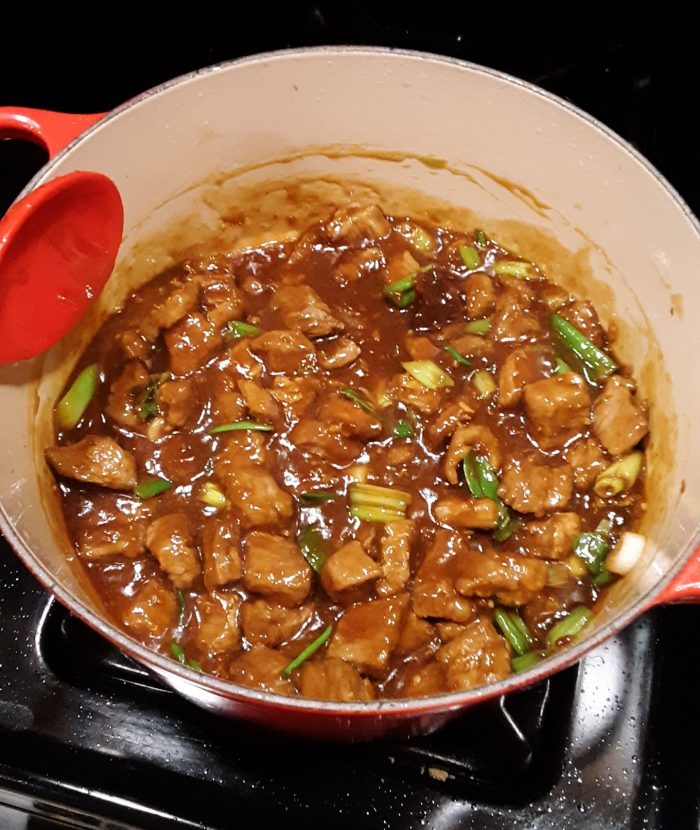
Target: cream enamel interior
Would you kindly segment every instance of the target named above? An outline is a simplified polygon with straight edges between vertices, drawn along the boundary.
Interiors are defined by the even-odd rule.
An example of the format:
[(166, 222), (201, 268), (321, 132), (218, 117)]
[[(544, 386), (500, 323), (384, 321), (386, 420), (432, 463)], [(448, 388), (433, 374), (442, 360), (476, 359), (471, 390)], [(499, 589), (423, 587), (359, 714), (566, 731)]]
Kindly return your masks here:
[[(594, 299), (607, 321), (617, 325), (619, 353), (631, 364), (652, 407), (649, 510), (645, 529), (651, 540), (644, 560), (619, 587), (590, 630), (589, 641), (598, 637), (680, 568), (698, 541), (700, 470), (692, 462), (700, 447), (698, 428), (693, 421), (699, 398), (696, 270), (700, 257), (699, 228), (660, 178), (617, 140), (589, 120), (538, 91), (494, 73), (441, 58), (354, 48), (283, 53), (261, 56), (191, 76), (126, 105), (79, 140), (32, 184), (78, 169), (100, 171), (116, 181), (125, 203), (125, 234), (116, 271), (102, 297), (77, 330), (43, 359), (0, 370), (3, 429), (0, 435), (0, 505), (11, 539), (25, 560), (47, 585), (90, 609), (94, 603), (66, 555), (66, 543), (46, 507), (47, 481), (41, 453), (50, 440), (50, 410), (79, 351), (101, 320), (137, 285), (200, 245), (238, 247), (295, 232), (286, 221), (293, 196), (296, 215), (303, 204), (303, 220), (323, 216), (332, 205), (373, 199), (387, 210), (469, 227), (477, 223), (509, 246), (543, 264), (551, 277)], [(427, 166), (418, 159), (427, 156), (447, 160), (442, 170)]]

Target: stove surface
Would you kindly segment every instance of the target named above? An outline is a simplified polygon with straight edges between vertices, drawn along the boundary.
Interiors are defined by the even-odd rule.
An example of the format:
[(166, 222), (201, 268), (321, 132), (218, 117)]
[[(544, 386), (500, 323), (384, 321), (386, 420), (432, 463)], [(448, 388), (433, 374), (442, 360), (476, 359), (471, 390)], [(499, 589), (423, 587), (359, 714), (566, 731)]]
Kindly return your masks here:
[[(689, 646), (700, 621), (700, 608), (657, 609), (570, 670), (531, 690), (470, 711), (437, 734), (408, 742), (339, 746), (292, 741), (203, 713), (162, 687), (152, 676), (90, 632), (43, 592), (0, 538), (0, 828), (229, 828), (236, 825), (349, 828), (497, 828), (542, 830), (700, 827), (700, 706), (700, 669)], [(591, 112), (635, 144), (669, 178), (696, 211), (700, 208), (699, 166), (691, 161), (692, 130), (685, 129), (684, 81), (694, 69), (688, 34), (668, 26), (673, 11), (634, 24), (603, 5), (546, 15), (568, 35), (553, 37), (542, 30), (542, 11), (531, 5), (495, 21), (491, 5), (476, 1), (458, 15), (439, 3), (399, 11), (374, 3), (350, 2), (337, 7), (329, 3), (299, 3), (285, 11), (249, 10), (239, 26), (223, 25), (216, 7), (203, 5), (179, 21), (176, 11), (164, 19), (125, 18), (87, 39), (63, 11), (38, 25), (28, 9), (14, 42), (0, 52), (0, 102), (78, 112), (105, 111), (154, 84), (201, 66), (262, 50), (327, 43), (370, 43), (449, 54), (508, 71), (551, 90)], [(44, 162), (40, 149), (15, 142), (0, 142), (0, 211)]]

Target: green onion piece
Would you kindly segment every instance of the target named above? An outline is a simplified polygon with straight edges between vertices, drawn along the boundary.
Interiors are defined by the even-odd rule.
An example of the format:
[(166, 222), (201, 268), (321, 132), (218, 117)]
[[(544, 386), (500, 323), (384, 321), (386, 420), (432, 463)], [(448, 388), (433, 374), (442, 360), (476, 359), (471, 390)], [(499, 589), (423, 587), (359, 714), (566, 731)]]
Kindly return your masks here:
[(482, 229), (476, 229), (474, 232), (475, 245), (480, 248), (485, 248), (488, 244), (488, 237)]
[(520, 632), (523, 638), (527, 641), (528, 645), (532, 645), (533, 639), (532, 634), (524, 621), (521, 617), (517, 609), (512, 609), (509, 613), (511, 620), (515, 626)]
[(500, 275), (504, 275), (516, 277), (523, 279), (537, 279), (539, 276), (533, 264), (529, 262), (510, 260), (501, 260), (493, 264), (493, 268), (496, 273)]
[(133, 491), (135, 495), (143, 500), (146, 500), (161, 494), (173, 486), (171, 481), (164, 478), (152, 476), (147, 476), (138, 482)]
[(177, 643), (171, 643), (170, 648), (171, 653), (174, 659), (180, 663), (184, 665), (186, 662), (186, 657), (184, 651), (181, 646)]
[(477, 269), (481, 263), (480, 257), (478, 252), (474, 247), (464, 245), (459, 247), (460, 255), (465, 266), (471, 270)]
[(558, 376), (573, 372), (572, 368), (563, 360), (557, 356), (556, 361), (556, 366), (554, 374)]
[(392, 297), (394, 295), (399, 295), (415, 286), (415, 281), (417, 276), (417, 272), (413, 272), (402, 278), (389, 284), (383, 288), (383, 294), (388, 297)]
[(140, 420), (145, 422), (156, 416), (159, 411), (156, 401), (156, 394), (161, 385), (170, 379), (170, 374), (166, 372), (155, 377), (143, 393), (138, 406), (137, 413)]
[(506, 540), (519, 528), (522, 523), (521, 519), (517, 517), (512, 517), (510, 511), (506, 505), (499, 499), (498, 501), (499, 509), (497, 524), (492, 534), (492, 538), (497, 542), (502, 542)]
[(97, 364), (91, 364), (81, 371), (56, 406), (55, 415), (57, 422), (62, 429), (71, 429), (78, 424), (94, 395), (97, 389), (99, 378), (99, 368)]
[(360, 519), (362, 521), (381, 523), (387, 523), (405, 518), (405, 512), (376, 506), (356, 505), (350, 507), (350, 515), (354, 518)]
[(613, 359), (598, 347), (580, 331), (558, 314), (553, 314), (551, 318), (552, 327), (564, 346), (570, 350), (591, 372), (595, 380), (605, 379), (617, 370), (617, 365)]
[(594, 576), (599, 574), (603, 566), (603, 562), (609, 548), (609, 536), (611, 528), (610, 520), (605, 519), (600, 522), (595, 531), (581, 533), (574, 542), (573, 553), (583, 561)]
[(611, 498), (632, 488), (640, 473), (643, 455), (642, 451), (634, 451), (612, 463), (598, 475), (593, 486), (594, 493), (602, 498)]
[(547, 587), (561, 587), (571, 581), (573, 577), (572, 573), (568, 566), (563, 562), (553, 562), (548, 565), (547, 580)]
[(355, 483), (350, 485), (348, 492), (351, 506), (356, 507), (368, 507), (375, 506), (387, 510), (404, 513), (412, 501), (412, 497), (410, 493), (393, 488), (389, 488), (365, 483)]
[(224, 336), (228, 339), (236, 339), (249, 336), (255, 336), (261, 333), (261, 329), (259, 327), (240, 321), (232, 320), (227, 323), (224, 332)]
[(447, 161), (444, 159), (432, 157), (419, 157), (418, 160), (419, 161), (426, 166), (432, 169), (444, 169), (447, 165)]
[(511, 668), (514, 673), (519, 673), (527, 670), (541, 661), (540, 655), (534, 651), (529, 651), (524, 654), (512, 658), (511, 663)]
[(463, 467), (467, 484), (472, 494), (476, 498), (488, 498), (492, 500), (497, 500), (498, 478), (495, 472), (484, 457), (470, 451), (463, 461)]
[(592, 582), (594, 586), (598, 587), (602, 587), (612, 581), (614, 576), (604, 565), (601, 569), (600, 573), (593, 577)]
[(471, 362), (466, 358), (461, 355), (452, 345), (446, 344), (444, 347), (445, 351), (449, 354), (459, 363), (467, 367), (471, 368), (472, 366)]
[(192, 660), (190, 660), (186, 663), (187, 667), (188, 667), (197, 672), (201, 673), (203, 671), (199, 662)]
[(466, 332), (468, 333), (480, 335), (485, 335), (490, 331), (491, 325), (491, 317), (481, 319), (467, 322), (465, 328)]
[(483, 398), (489, 397), (496, 392), (497, 386), (492, 376), (486, 370), (478, 370), (472, 378), (472, 383), (478, 393), (478, 397)]
[(517, 612), (510, 614), (503, 609), (497, 609), (494, 614), (494, 620), (506, 639), (507, 639), (514, 651), (521, 656), (526, 652), (530, 644), (531, 638), (524, 623), (517, 614), (518, 623), (516, 623), (514, 618)]
[(417, 381), (427, 388), (433, 390), (441, 388), (448, 388), (454, 386), (454, 382), (448, 373), (446, 372), (431, 360), (420, 360), (402, 363), (404, 369)]
[(581, 605), (573, 611), (566, 617), (554, 625), (549, 631), (546, 638), (549, 646), (554, 646), (561, 640), (567, 638), (571, 638), (578, 634), (590, 620), (592, 616), (591, 610)]
[(319, 636), (315, 639), (295, 658), (284, 668), (283, 675), (287, 677), (291, 676), (292, 672), (298, 668), (327, 642), (331, 635), (333, 630), (333, 625), (329, 624)]
[(202, 486), (200, 493), (197, 497), (199, 501), (209, 506), (219, 509), (228, 507), (229, 503), (226, 497), (217, 485), (212, 482), (205, 482)]
[(423, 253), (427, 253), (431, 252), (434, 246), (433, 240), (425, 230), (418, 226), (414, 226), (409, 239), (410, 244), (417, 250)]
[(222, 424), (209, 429), (209, 434), (214, 435), (234, 431), (273, 431), (275, 427), (265, 424), (261, 424), (251, 421), (239, 421), (237, 422)]
[(352, 389), (348, 387), (340, 390), (339, 394), (340, 394), (352, 401), (359, 406), (365, 411), (377, 417), (379, 413), (377, 409), (368, 401)]
[(471, 451), (463, 460), (463, 469), (466, 483), (472, 495), (476, 498), (484, 498), (481, 482), (480, 470), (476, 463), (476, 455)]
[(404, 292), (398, 297), (394, 300), (398, 308), (402, 309), (406, 308), (412, 304), (416, 300), (417, 294), (416, 289), (412, 288)]
[(327, 558), (326, 542), (320, 530), (317, 521), (301, 529), (296, 538), (296, 543), (305, 559), (315, 572), (320, 573)]
[(394, 436), (399, 439), (411, 439), (414, 435), (414, 428), (410, 421), (406, 420), (399, 420), (394, 424), (393, 431)]
[(324, 490), (316, 490), (314, 491), (305, 491), (300, 494), (300, 499), (303, 503), (308, 505), (317, 504), (325, 502), (333, 501), (339, 498), (339, 494), (332, 491)]

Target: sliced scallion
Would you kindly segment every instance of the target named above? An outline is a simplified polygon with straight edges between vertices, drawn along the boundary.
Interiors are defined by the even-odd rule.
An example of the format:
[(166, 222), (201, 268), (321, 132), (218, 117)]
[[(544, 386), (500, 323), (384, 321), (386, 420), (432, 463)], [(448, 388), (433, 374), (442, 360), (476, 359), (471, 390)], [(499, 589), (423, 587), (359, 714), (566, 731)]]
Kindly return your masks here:
[(558, 376), (564, 375), (573, 371), (571, 367), (563, 360), (557, 356), (556, 361), (556, 365), (555, 369), (554, 374)]
[(273, 431), (274, 427), (270, 425), (257, 423), (252, 421), (240, 421), (236, 422), (218, 425), (209, 429), (209, 434), (213, 435), (235, 431)]
[(450, 344), (446, 344), (443, 349), (459, 363), (467, 367), (472, 368), (472, 364), (468, 359), (464, 357)]
[(317, 522), (314, 522), (301, 529), (296, 538), (296, 542), (304, 558), (313, 569), (313, 570), (320, 574), (327, 557), (327, 545)]
[(617, 370), (617, 365), (611, 357), (599, 348), (581, 332), (558, 314), (553, 314), (551, 318), (551, 325), (563, 345), (571, 351), (591, 372), (595, 380), (600, 380), (606, 378)]
[(454, 386), (454, 382), (450, 375), (431, 360), (419, 360), (406, 362), (402, 364), (405, 370), (416, 380), (428, 389), (434, 390), (442, 388), (448, 388)]
[(496, 392), (497, 388), (496, 382), (489, 372), (482, 370), (476, 372), (472, 378), (472, 383), (476, 390), (479, 398), (485, 398), (491, 396)]
[(488, 237), (482, 229), (476, 229), (474, 232), (474, 237), (475, 245), (480, 248), (485, 248), (488, 244)]
[(361, 483), (349, 486), (350, 514), (354, 517), (364, 521), (379, 522), (388, 522), (405, 517), (406, 510), (412, 499), (412, 494), (396, 489)]
[(335, 500), (339, 498), (339, 494), (332, 491), (324, 490), (316, 490), (312, 491), (305, 491), (300, 494), (300, 499), (304, 504), (309, 505), (318, 504)]
[(224, 331), (224, 336), (229, 339), (238, 339), (244, 337), (260, 335), (261, 329), (254, 325), (241, 321), (233, 320), (228, 322)]
[(576, 556), (584, 562), (593, 576), (599, 574), (603, 566), (604, 560), (609, 548), (611, 523), (608, 519), (602, 519), (595, 531), (582, 533), (575, 539), (573, 551)]
[(541, 661), (541, 657), (536, 651), (530, 651), (512, 658), (511, 663), (511, 668), (514, 673), (520, 673), (527, 670)]
[(611, 498), (631, 489), (640, 474), (643, 455), (642, 451), (634, 451), (615, 461), (598, 475), (593, 486), (594, 493), (602, 498)]
[(333, 629), (333, 625), (329, 624), (318, 637), (311, 642), (305, 649), (284, 668), (283, 673), (284, 677), (290, 677), (292, 673), (323, 646), (331, 636)]
[(592, 617), (592, 611), (584, 606), (580, 606), (573, 611), (566, 617), (555, 624), (549, 631), (546, 638), (549, 646), (555, 646), (560, 640), (574, 637), (582, 630)]
[(504, 609), (500, 608), (494, 612), (494, 621), (517, 655), (521, 656), (526, 653), (532, 641), (532, 639), (527, 627), (516, 611), (509, 612)]
[(137, 410), (137, 414), (140, 420), (145, 422), (158, 415), (159, 410), (156, 401), (156, 395), (160, 386), (170, 378), (170, 374), (166, 372), (161, 374), (154, 378), (144, 392), (140, 400)]
[(202, 671), (200, 664), (193, 660), (187, 660), (185, 653), (181, 646), (177, 643), (172, 642), (170, 646), (171, 655), (180, 664), (198, 672)]
[(465, 245), (459, 247), (460, 256), (463, 262), (466, 267), (471, 270), (475, 270), (480, 266), (481, 262), (480, 256), (476, 248)]
[(62, 429), (71, 429), (77, 425), (95, 394), (99, 381), (99, 368), (96, 363), (87, 366), (80, 372), (56, 406), (55, 415), (57, 422)]
[(410, 244), (418, 251), (422, 253), (427, 253), (431, 252), (434, 246), (434, 242), (428, 233), (418, 225), (414, 226), (409, 238)]
[(491, 317), (480, 319), (467, 322), (465, 326), (465, 331), (468, 333), (484, 336), (490, 331), (491, 325)]
[(172, 482), (164, 478), (153, 476), (147, 476), (140, 480), (134, 488), (134, 494), (141, 499), (144, 500), (160, 495), (172, 487)]
[(399, 439), (409, 439), (413, 437), (414, 433), (414, 428), (410, 421), (403, 419), (398, 421), (394, 424), (393, 431), (394, 436)]
[(202, 486), (201, 490), (197, 498), (201, 502), (209, 506), (219, 509), (226, 508), (229, 504), (227, 498), (217, 485), (212, 482), (205, 482)]
[(352, 389), (347, 387), (340, 390), (339, 394), (347, 398), (359, 406), (365, 411), (375, 416), (378, 416), (378, 410), (368, 401)]
[(531, 279), (537, 279), (539, 276), (533, 264), (529, 262), (512, 260), (499, 260), (492, 265), (495, 272), (500, 275), (511, 276), (526, 280)]

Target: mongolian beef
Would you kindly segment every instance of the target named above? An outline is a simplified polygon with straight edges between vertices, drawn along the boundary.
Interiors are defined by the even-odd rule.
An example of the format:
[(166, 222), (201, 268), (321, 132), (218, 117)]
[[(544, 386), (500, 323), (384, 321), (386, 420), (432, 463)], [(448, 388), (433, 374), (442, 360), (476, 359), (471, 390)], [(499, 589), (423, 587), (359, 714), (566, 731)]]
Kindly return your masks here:
[(268, 692), (342, 701), (419, 696), (469, 689), (526, 669), (576, 637), (590, 620), (602, 591), (638, 559), (645, 540), (631, 529), (643, 508), (643, 442), (648, 430), (646, 407), (611, 353), (608, 336), (591, 302), (571, 296), (531, 263), (511, 255), (481, 230), (459, 232), (390, 216), (373, 205), (342, 209), (291, 241), (184, 262), (138, 290), (94, 337), (55, 412), (58, 445), (48, 450), (69, 535), (107, 611), (130, 635), (191, 668)]

